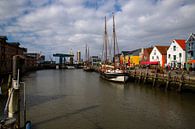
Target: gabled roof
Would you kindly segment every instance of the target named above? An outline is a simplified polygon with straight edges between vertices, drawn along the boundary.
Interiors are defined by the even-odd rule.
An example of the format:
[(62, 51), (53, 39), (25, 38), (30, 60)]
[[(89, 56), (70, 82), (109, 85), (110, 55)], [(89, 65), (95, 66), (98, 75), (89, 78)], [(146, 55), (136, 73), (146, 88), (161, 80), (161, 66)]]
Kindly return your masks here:
[(190, 40), (190, 38), (191, 38), (195, 39), (195, 34), (193, 33), (192, 32), (186, 41), (187, 44), (188, 40)]
[(132, 50), (132, 55), (135, 56), (139, 56), (139, 55), (141, 51), (141, 49), (137, 49), (133, 51)]
[(137, 50), (127, 51), (122, 51), (121, 53), (124, 55), (128, 55), (139, 56), (139, 54), (141, 51), (141, 49), (135, 49)]
[(186, 48), (185, 40), (183, 39), (176, 39), (174, 40), (184, 51)]
[(132, 51), (123, 51), (121, 52), (123, 55), (127, 55), (132, 54)]
[(144, 48), (144, 52), (145, 50), (150, 56), (150, 52), (151, 53), (153, 48)]
[(155, 46), (159, 51), (162, 55), (166, 55), (167, 53), (167, 49), (168, 51), (169, 46)]

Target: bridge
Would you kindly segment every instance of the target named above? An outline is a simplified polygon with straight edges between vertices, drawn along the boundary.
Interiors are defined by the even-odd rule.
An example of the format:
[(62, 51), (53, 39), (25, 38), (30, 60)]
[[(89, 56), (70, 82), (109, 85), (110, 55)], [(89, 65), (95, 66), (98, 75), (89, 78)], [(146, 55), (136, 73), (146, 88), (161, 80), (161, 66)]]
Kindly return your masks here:
[(70, 64), (73, 64), (73, 59), (74, 55), (72, 54), (65, 54), (61, 53), (57, 53), (52, 55), (55, 57), (59, 57), (59, 64), (61, 65), (66, 63), (66, 58), (69, 57), (70, 59)]

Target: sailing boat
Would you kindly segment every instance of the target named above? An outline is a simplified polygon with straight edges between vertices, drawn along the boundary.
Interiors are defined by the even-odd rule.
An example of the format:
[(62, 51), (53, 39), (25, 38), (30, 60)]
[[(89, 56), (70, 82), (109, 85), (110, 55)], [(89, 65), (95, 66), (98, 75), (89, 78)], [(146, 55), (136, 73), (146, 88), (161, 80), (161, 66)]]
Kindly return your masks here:
[(87, 72), (91, 72), (94, 71), (92, 68), (89, 57), (89, 47), (87, 45), (86, 43), (86, 46), (85, 57), (86, 59), (84, 65), (83, 70)]
[(116, 63), (117, 63), (116, 60), (116, 49), (118, 45), (117, 46), (117, 41), (115, 29), (115, 25), (114, 14), (113, 15), (113, 44), (114, 48), (113, 46), (114, 52), (113, 63), (111, 64), (109, 64), (107, 56), (108, 40), (107, 32), (106, 21), (106, 16), (105, 19), (105, 24), (104, 41), (104, 49), (105, 47), (104, 60), (105, 60), (101, 66), (100, 71), (100, 76), (105, 79), (110, 81), (117, 82), (121, 82), (125, 83), (128, 79), (128, 75), (121, 66), (117, 66)]

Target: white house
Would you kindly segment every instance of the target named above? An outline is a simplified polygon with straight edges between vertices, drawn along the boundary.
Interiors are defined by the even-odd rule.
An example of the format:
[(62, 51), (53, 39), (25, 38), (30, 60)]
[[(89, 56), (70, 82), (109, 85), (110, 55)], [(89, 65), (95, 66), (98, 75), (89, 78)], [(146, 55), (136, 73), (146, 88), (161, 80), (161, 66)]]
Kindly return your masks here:
[(183, 39), (176, 39), (174, 40), (173, 40), (167, 52), (167, 65), (172, 66), (170, 67), (184, 68), (185, 62), (185, 51), (186, 47), (185, 44), (185, 40)]
[(170, 46), (154, 46), (150, 55), (150, 62), (158, 62), (162, 68), (163, 66), (164, 68), (166, 61), (166, 57), (167, 51), (169, 47)]

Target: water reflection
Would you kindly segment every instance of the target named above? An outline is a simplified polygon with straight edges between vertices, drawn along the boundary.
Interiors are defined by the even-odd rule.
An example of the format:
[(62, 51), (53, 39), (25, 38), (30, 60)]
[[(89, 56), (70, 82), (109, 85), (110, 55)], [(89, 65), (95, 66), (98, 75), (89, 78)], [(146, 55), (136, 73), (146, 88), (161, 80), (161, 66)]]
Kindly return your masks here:
[(104, 85), (106, 85), (112, 88), (116, 88), (119, 89), (124, 90), (125, 86), (127, 86), (127, 84), (125, 83), (121, 83), (111, 82), (101, 78), (98, 79), (102, 82), (100, 83), (104, 83)]
[(84, 72), (81, 70), (48, 70), (44, 71), (38, 71), (27, 76), (25, 80), (27, 86), (28, 106), (28, 118), (32, 121), (34, 129), (41, 129), (45, 128), (50, 129), (62, 128), (75, 129), (115, 129), (146, 129), (144, 128), (153, 129), (165, 129), (169, 128), (176, 129), (190, 129), (195, 127), (194, 121), (195, 117), (194, 108), (195, 110), (195, 100), (193, 99), (195, 95), (187, 93), (188, 94), (179, 94), (175, 92), (163, 92), (161, 89), (139, 84), (131, 83), (124, 84), (109, 82), (99, 77), (99, 74), (93, 72), (93, 73)]

